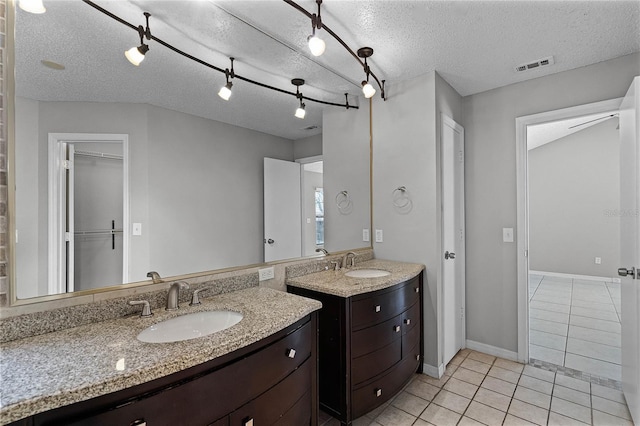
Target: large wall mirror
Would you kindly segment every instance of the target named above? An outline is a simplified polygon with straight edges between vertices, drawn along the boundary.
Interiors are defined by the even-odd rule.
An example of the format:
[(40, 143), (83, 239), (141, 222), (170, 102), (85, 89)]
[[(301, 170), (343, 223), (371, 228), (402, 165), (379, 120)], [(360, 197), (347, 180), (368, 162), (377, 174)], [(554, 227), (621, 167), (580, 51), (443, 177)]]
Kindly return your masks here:
[(153, 34), (195, 56), (221, 67), (229, 67), (229, 57), (234, 55), (237, 74), (295, 92), (290, 80), (295, 77), (308, 81), (301, 88), (305, 95), (335, 102), (344, 101), (345, 92), (359, 109), (326, 107), (307, 101), (304, 121), (294, 116), (297, 98), (234, 80), (232, 97), (227, 102), (216, 95), (226, 76), (186, 59), (150, 40), (145, 60), (137, 67), (128, 62), (123, 52), (139, 42), (138, 33), (104, 15), (82, 1), (46, 1), (47, 13), (36, 15), (14, 8), (15, 94), (12, 112), (15, 187), (12, 250), (14, 254), (13, 294), (22, 299), (111, 287), (123, 283), (146, 281), (149, 270), (170, 277), (317, 254), (317, 247), (335, 251), (371, 246), (362, 240), (363, 230), (370, 228), (369, 106), (358, 98), (360, 69), (353, 73), (353, 81), (295, 47), (293, 42), (257, 26), (264, 7), (274, 8), (295, 25), (292, 38), (308, 29), (307, 20), (281, 1), (256, 6), (256, 2), (162, 1), (96, 2), (134, 25), (144, 24), (143, 12), (148, 11)]

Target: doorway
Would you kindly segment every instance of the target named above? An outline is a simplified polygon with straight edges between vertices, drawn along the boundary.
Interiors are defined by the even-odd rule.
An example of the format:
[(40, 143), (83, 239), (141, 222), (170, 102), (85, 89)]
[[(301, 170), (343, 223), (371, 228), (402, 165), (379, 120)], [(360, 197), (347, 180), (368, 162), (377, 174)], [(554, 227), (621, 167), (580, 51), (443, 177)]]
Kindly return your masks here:
[(613, 211), (619, 207), (619, 149), (617, 116), (620, 99), (517, 118), (518, 186), (518, 246), (519, 357), (521, 362), (529, 362), (621, 381), (620, 341), (620, 283), (612, 274), (619, 260), (619, 223)]

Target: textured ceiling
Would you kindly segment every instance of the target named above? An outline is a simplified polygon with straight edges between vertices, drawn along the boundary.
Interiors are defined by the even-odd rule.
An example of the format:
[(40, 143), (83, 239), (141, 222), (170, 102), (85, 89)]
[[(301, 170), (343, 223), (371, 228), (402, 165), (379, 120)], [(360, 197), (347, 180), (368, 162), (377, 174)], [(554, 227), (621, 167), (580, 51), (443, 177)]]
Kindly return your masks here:
[[(376, 50), (369, 64), (379, 78), (387, 80), (388, 96), (393, 96), (394, 83), (436, 70), (463, 96), (629, 54), (640, 50), (640, 1), (404, 1), (382, 0), (370, 1), (324, 0), (321, 18), (354, 49), (367, 45)], [(148, 103), (292, 139), (318, 134), (321, 129), (304, 130), (310, 126), (321, 126), (322, 109), (327, 107), (307, 101), (307, 116), (303, 121), (293, 117), (297, 99), (235, 80), (232, 99), (226, 103), (216, 95), (225, 75), (185, 59), (152, 41), (145, 61), (138, 68), (129, 64), (122, 53), (138, 42), (137, 33), (79, 1), (45, 0), (47, 13), (35, 16), (18, 9), (16, 28), (16, 94), (41, 100), (131, 102)], [(94, 0), (98, 4), (136, 25), (144, 23), (143, 11), (151, 12), (150, 30), (156, 36), (221, 68), (229, 67), (228, 56), (236, 57), (236, 73), (293, 92), (290, 78), (299, 77), (308, 81), (302, 88), (304, 95), (334, 102), (344, 102), (344, 93), (350, 93), (350, 104), (363, 102), (358, 83), (365, 77), (360, 65), (322, 29), (318, 34), (327, 42), (326, 54), (317, 58), (309, 54), (305, 41), (311, 30), (310, 19), (280, 0), (237, 1), (116, 1)], [(555, 65), (515, 74), (513, 66), (554, 55)], [(40, 64), (41, 59), (65, 64), (66, 69), (58, 72)], [(307, 11), (316, 12), (315, 0), (298, 1)]]

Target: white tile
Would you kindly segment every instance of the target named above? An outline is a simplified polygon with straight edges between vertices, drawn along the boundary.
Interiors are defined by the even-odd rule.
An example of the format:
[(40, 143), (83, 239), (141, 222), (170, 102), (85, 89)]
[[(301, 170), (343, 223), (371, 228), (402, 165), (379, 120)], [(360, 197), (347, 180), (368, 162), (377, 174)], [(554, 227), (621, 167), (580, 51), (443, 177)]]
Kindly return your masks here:
[(423, 399), (429, 401), (431, 401), (440, 390), (440, 388), (427, 383), (420, 380), (413, 380), (405, 389), (405, 391), (410, 393)]
[[(587, 381), (563, 375), (558, 373), (555, 380), (556, 385), (565, 387), (589, 394), (590, 392), (590, 383)], [(585, 369), (580, 371), (586, 371)]]
[(475, 394), (478, 388), (478, 386), (452, 377), (445, 385), (443, 388), (449, 391), (465, 397), (471, 399)]
[(516, 385), (502, 380), (487, 376), (481, 385), (481, 388), (485, 388), (502, 394), (511, 397), (515, 391)]
[(420, 380), (434, 386), (438, 387), (442, 387), (449, 380), (450, 376), (444, 374), (441, 378), (437, 379), (433, 377), (429, 376), (425, 374), (419, 374), (416, 376), (416, 380)]
[[(484, 426), (484, 424), (472, 419), (465, 416), (463, 416), (458, 424), (458, 426)], [(418, 426), (417, 422), (414, 426)]]
[(538, 301), (532, 301), (529, 306), (534, 309), (549, 311), (554, 312), (558, 312), (568, 314), (570, 313), (571, 306), (569, 305), (560, 304)]
[(460, 419), (462, 415), (443, 407), (439, 406), (435, 404), (431, 404), (420, 416), (420, 419), (424, 420), (434, 425), (439, 426), (455, 426)]
[(398, 394), (390, 404), (394, 406), (415, 416), (419, 416), (429, 403), (429, 402), (411, 394), (403, 391)]
[(483, 379), (484, 379), (485, 375), (462, 367), (459, 367), (454, 373), (452, 377), (472, 384), (478, 386), (481, 384)]
[(495, 361), (496, 357), (494, 356), (479, 352), (475, 351), (472, 351), (468, 356), (467, 358), (470, 359), (476, 360), (487, 364), (491, 364)]
[(547, 381), (528, 376), (524, 375), (520, 378), (518, 385), (524, 387), (541, 392), (548, 395), (551, 395), (553, 386), (553, 384)]
[(534, 318), (530, 318), (530, 329), (559, 335), (566, 336), (568, 329), (568, 325)]
[(570, 418), (554, 412), (550, 412), (549, 417), (548, 426), (576, 426), (587, 425), (590, 423), (583, 423), (578, 420)]
[(556, 276), (544, 275), (542, 282), (551, 282), (566, 283), (571, 284), (573, 281), (573, 279), (568, 277)]
[(490, 365), (473, 359), (468, 358), (464, 360), (460, 366), (468, 369), (482, 374), (486, 374), (489, 370), (490, 369)]
[(507, 396), (493, 391), (485, 388), (480, 388), (477, 392), (473, 399), (473, 400), (502, 411), (506, 412), (508, 408), (511, 401), (511, 398)]
[(626, 404), (626, 401), (622, 392), (611, 388), (592, 383), (591, 386), (591, 394), (597, 396), (614, 401), (621, 403)]
[(530, 350), (529, 354), (531, 358), (552, 363), (553, 364), (562, 366), (564, 364), (565, 352), (536, 345), (530, 344), (529, 350)]
[(552, 371), (548, 371), (541, 368), (535, 367), (531, 365), (526, 365), (523, 371), (523, 374), (532, 377), (553, 383), (555, 380), (556, 373)]
[(569, 338), (567, 344), (567, 353), (570, 353), (609, 362), (615, 364), (621, 364), (621, 348), (612, 346), (605, 345), (593, 342), (588, 342), (584, 340)]
[(556, 322), (566, 324), (569, 322), (569, 315), (567, 314), (555, 312), (545, 311), (537, 309), (530, 309), (529, 312), (530, 318), (542, 319), (543, 320)]
[(411, 426), (416, 421), (416, 417), (409, 414), (393, 406), (388, 406), (382, 413), (375, 418), (376, 422), (384, 426)]
[(516, 417), (510, 414), (507, 414), (504, 421), (503, 426), (526, 426), (535, 425), (535, 424), (521, 418)]
[(464, 413), (471, 400), (469, 399), (445, 390), (442, 390), (436, 397), (432, 402), (436, 404), (461, 414)]
[(604, 320), (589, 318), (580, 316), (570, 315), (570, 324), (582, 327), (611, 332), (617, 333), (621, 333), (621, 328), (619, 322), (608, 321)]
[(513, 398), (536, 406), (548, 410), (550, 406), (551, 395), (539, 392), (522, 386), (518, 386), (514, 394)]
[(511, 404), (509, 408), (508, 413), (518, 417), (522, 418), (538, 425), (546, 425), (547, 420), (549, 411), (538, 407), (534, 406), (518, 400), (513, 399)]
[(567, 305), (571, 305), (571, 297), (560, 297), (547, 293), (538, 290), (531, 300), (536, 301), (563, 304)]
[(591, 424), (591, 409), (587, 407), (568, 401), (553, 397), (551, 404), (551, 411), (580, 421), (584, 423)]
[(581, 392), (577, 390), (555, 384), (553, 391), (553, 396), (559, 398), (582, 405), (591, 408), (591, 396), (587, 393)]
[(594, 302), (609, 302), (611, 299), (607, 293), (607, 295), (603, 295), (591, 292), (578, 292), (574, 291), (572, 295), (572, 301), (578, 300)]
[(508, 370), (520, 373), (522, 372), (524, 368), (524, 364), (517, 362), (501, 358), (497, 358), (495, 362), (494, 361), (494, 366), (500, 367), (501, 368), (508, 369)]
[(537, 289), (536, 294), (551, 296), (570, 297), (572, 292), (572, 287), (557, 287), (546, 284), (541, 284)]
[(493, 377), (513, 383), (517, 383), (520, 377), (520, 373), (518, 373), (498, 367), (494, 366), (489, 370), (488, 375)]
[(587, 372), (620, 381), (621, 379), (621, 369), (620, 365), (615, 364), (578, 355), (570, 353), (567, 353), (565, 357), (565, 366), (574, 369)]
[(501, 425), (505, 417), (506, 413), (502, 411), (496, 409), (477, 402), (473, 401), (469, 406), (464, 414), (468, 417), (488, 425)]
[(633, 426), (633, 423), (631, 421), (624, 419), (602, 412), (596, 410), (592, 410), (593, 422), (593, 426)]
[(627, 420), (631, 420), (630, 414), (626, 404), (623, 404), (596, 396), (592, 396), (592, 403), (593, 409), (613, 415), (617, 417), (623, 418)]
[(621, 334), (581, 327), (573, 325), (569, 325), (569, 337), (588, 341), (612, 346), (621, 347)]
[(536, 330), (530, 330), (530, 344), (531, 344), (557, 350), (564, 351), (566, 346), (566, 337), (555, 334), (548, 333)]
[(570, 306), (577, 307), (587, 308), (600, 311), (616, 312), (614, 304), (612, 303), (591, 302), (578, 300), (573, 300)]
[(586, 308), (575, 306), (571, 306), (571, 314), (574, 315), (584, 316), (585, 317), (601, 319), (615, 322), (619, 321), (616, 313), (607, 311), (595, 310), (590, 308)]

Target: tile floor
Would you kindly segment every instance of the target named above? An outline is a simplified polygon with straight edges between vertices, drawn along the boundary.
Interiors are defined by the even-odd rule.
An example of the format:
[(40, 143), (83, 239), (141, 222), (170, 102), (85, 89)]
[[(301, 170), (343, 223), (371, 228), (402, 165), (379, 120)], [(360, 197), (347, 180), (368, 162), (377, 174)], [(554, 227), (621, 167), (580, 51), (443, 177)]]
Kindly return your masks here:
[(529, 281), (530, 358), (620, 381), (621, 377), (621, 343), (620, 284), (531, 274)]
[[(501, 425), (633, 425), (622, 393), (615, 389), (566, 376), (562, 374), (464, 349), (457, 354), (447, 367), (445, 374), (440, 380), (417, 374), (405, 388), (389, 402), (353, 422), (353, 426), (415, 426), (434, 425), (438, 426)], [(323, 426), (338, 426), (340, 422), (321, 412), (319, 424)]]

